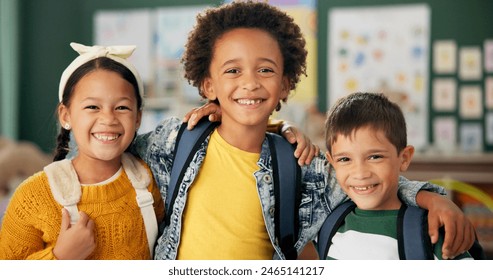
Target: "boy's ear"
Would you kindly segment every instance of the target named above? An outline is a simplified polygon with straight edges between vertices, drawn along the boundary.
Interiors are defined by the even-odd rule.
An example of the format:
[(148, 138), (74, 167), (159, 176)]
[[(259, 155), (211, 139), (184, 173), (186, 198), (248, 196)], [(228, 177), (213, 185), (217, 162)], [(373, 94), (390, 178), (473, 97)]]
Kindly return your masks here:
[(333, 160), (329, 152), (327, 150), (325, 153), (326, 160), (327, 159), (332, 166), (334, 165), (333, 162)]
[(207, 77), (209, 78), (205, 78), (201, 86), (203, 93), (207, 99), (212, 100), (216, 100), (217, 98), (216, 94), (215, 94), (211, 78)]
[(415, 151), (414, 147), (410, 145), (408, 145), (402, 150), (400, 155), (401, 161), (400, 171), (402, 172), (406, 171), (410, 164)]

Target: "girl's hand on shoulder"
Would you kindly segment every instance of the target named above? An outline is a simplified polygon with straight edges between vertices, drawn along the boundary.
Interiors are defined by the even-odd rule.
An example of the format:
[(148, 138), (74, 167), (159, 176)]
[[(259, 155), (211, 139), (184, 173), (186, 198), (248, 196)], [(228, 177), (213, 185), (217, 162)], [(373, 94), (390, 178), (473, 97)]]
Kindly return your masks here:
[(192, 130), (200, 119), (206, 116), (208, 116), (209, 121), (213, 122), (217, 122), (221, 121), (221, 108), (217, 103), (209, 102), (199, 107), (194, 108), (186, 114), (184, 118), (183, 117), (183, 122), (188, 122), (187, 129)]
[(293, 125), (288, 122), (284, 122), (281, 131), (282, 136), (286, 139), (292, 144), (296, 144), (296, 149), (294, 155), (298, 159), (298, 163), (300, 166), (309, 165), (314, 157), (319, 154), (320, 148), (311, 142), (310, 138), (305, 135), (297, 128)]
[(66, 209), (62, 209), (62, 219), (60, 233), (55, 246), (53, 253), (58, 260), (80, 260), (85, 259), (93, 252), (96, 247), (94, 230), (95, 228), (94, 221), (90, 219), (88, 215), (83, 212), (79, 212), (80, 218), (76, 224), (72, 225), (70, 223), (70, 215)]

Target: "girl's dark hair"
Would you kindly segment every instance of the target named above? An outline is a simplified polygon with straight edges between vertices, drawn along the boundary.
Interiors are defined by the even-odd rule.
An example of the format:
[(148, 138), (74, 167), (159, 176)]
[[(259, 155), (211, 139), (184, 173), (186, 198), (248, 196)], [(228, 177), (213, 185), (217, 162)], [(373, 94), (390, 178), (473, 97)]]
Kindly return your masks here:
[[(74, 89), (78, 82), (86, 75), (96, 70), (105, 70), (114, 72), (118, 74), (127, 81), (132, 84), (137, 101), (137, 108), (140, 110), (143, 104), (143, 100), (141, 96), (136, 78), (129, 69), (122, 64), (116, 61), (106, 57), (98, 57), (82, 65), (74, 71), (67, 81), (66, 85), (63, 92), (63, 97), (60, 103), (66, 106), (67, 108), (70, 107)], [(64, 159), (69, 151), (70, 131), (62, 127), (57, 137), (57, 145), (55, 151), (54, 161), (58, 161)]]
[(235, 2), (206, 10), (203, 14), (198, 14), (196, 24), (194, 28), (189, 34), (182, 60), (184, 66), (185, 76), (189, 83), (198, 88), (200, 96), (205, 97), (200, 87), (205, 78), (210, 76), (209, 68), (213, 55), (213, 49), (216, 42), (223, 34), (233, 29), (240, 28), (249, 28), (262, 30), (270, 34), (278, 43), (283, 57), (284, 65), (284, 71), (283, 75), (287, 76), (289, 80), (289, 89), (294, 90), (302, 74), (306, 76), (306, 60), (307, 52), (305, 49), (305, 40), (298, 25), (294, 22), (293, 18), (277, 8), (263, 2), (258, 2), (246, 1), (244, 2)]
[(397, 104), (390, 101), (384, 94), (378, 93), (354, 93), (339, 99), (336, 103), (328, 112), (325, 125), (326, 133), (326, 143), (327, 151), (331, 154), (331, 146), (336, 141), (338, 136), (350, 136), (355, 130), (369, 125), (373, 129), (383, 131), (387, 139), (395, 146), (399, 154), (407, 145), (407, 132), (405, 118), (400, 108)]

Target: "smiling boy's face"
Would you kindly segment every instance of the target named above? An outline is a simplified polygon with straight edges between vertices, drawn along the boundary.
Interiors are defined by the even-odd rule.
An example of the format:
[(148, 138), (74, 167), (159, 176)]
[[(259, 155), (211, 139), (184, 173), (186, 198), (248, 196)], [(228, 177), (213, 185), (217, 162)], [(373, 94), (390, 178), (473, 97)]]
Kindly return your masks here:
[(353, 201), (357, 204), (358, 208), (366, 210), (388, 210), (399, 209), (401, 203), (397, 195), (398, 183), (400, 172), (405, 171), (409, 165), (415, 149), (409, 145), (398, 154), (395, 146), (390, 142), (382, 131), (376, 130), (369, 126), (356, 129), (350, 136), (339, 135), (333, 144), (331, 150), (331, 154), (327, 153), (327, 157), (334, 168), (336, 172), (336, 178), (343, 189)]
[(222, 110), (222, 124), (232, 124), (236, 127), (240, 126), (257, 127), (265, 130), (268, 119), (280, 101), (288, 96), (288, 80), (283, 77), (284, 64), (282, 55), (277, 41), (268, 33), (259, 29), (245, 28), (237, 28), (223, 34), (215, 43), (213, 57), (209, 69), (210, 77), (205, 79), (202, 88), (209, 101), (218, 99)]

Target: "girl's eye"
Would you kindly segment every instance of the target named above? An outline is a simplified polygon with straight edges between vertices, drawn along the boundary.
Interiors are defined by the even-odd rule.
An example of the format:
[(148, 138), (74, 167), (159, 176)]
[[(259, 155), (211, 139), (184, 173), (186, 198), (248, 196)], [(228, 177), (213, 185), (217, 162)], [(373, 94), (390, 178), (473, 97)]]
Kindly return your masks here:
[(99, 108), (95, 105), (89, 105), (83, 108), (93, 110), (95, 110)]
[(130, 110), (130, 108), (126, 106), (119, 106), (115, 109), (118, 110)]

